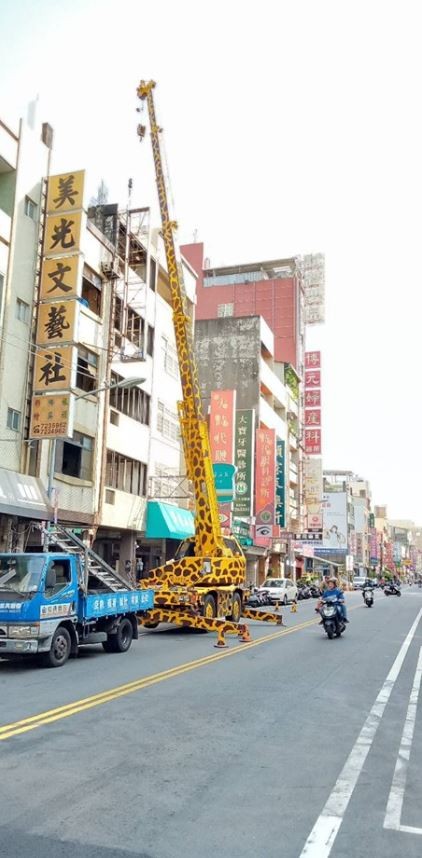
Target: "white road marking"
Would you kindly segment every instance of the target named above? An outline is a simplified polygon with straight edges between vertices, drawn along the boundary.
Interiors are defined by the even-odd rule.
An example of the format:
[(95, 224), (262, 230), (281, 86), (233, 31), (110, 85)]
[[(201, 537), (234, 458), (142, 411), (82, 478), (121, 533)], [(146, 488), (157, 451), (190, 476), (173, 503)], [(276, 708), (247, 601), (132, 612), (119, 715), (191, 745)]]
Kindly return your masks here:
[(391, 788), (388, 800), (384, 824), (384, 828), (422, 835), (422, 828), (417, 828), (401, 825), (401, 818), (407, 777), (407, 773), (414, 733), (419, 695), (422, 677), (422, 647), (421, 647), (405, 721)]
[(328, 858), (343, 820), (347, 808), (373, 742), (386, 707), (422, 615), (421, 609), (411, 627), (401, 647), (388, 675), (364, 724), (353, 748), (328, 799), (307, 840), (299, 858)]

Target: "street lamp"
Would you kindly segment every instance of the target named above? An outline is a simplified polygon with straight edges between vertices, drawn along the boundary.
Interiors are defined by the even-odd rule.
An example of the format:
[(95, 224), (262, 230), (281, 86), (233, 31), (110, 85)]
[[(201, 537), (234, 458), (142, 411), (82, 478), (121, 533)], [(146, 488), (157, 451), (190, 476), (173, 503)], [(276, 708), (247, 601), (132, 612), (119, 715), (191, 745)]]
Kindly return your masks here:
[[(81, 394), (74, 397), (75, 400), (80, 400), (92, 395), (116, 389), (126, 389), (138, 386), (146, 381), (146, 378), (131, 377), (112, 384), (105, 383), (102, 387)], [(52, 495), (55, 464), (57, 442), (56, 438), (51, 439), (50, 458), (50, 463), (48, 481), (47, 495), (50, 501)]]

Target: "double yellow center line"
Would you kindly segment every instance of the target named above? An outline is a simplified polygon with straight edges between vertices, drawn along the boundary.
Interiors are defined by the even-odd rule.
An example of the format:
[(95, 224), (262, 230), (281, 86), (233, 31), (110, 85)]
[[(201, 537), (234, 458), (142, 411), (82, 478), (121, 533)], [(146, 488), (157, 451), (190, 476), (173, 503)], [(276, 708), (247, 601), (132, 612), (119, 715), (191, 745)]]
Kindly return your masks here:
[(251, 642), (238, 645), (234, 647), (175, 667), (152, 675), (147, 676), (102, 692), (15, 722), (10, 723), (0, 727), (0, 741), (5, 740), (74, 715), (144, 689), (151, 686), (224, 659), (284, 636), (288, 635), (315, 624), (318, 620), (312, 619), (286, 629), (280, 630)]

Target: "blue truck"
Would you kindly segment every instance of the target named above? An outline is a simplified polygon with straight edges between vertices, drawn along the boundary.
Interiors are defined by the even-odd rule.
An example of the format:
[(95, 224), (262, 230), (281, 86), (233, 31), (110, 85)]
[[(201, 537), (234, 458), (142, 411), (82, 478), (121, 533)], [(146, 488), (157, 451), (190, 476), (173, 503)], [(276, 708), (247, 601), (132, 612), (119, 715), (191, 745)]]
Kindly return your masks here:
[(99, 643), (107, 653), (120, 653), (128, 651), (134, 638), (138, 638), (138, 618), (144, 612), (152, 608), (154, 603), (153, 591), (148, 589), (133, 589), (129, 583), (89, 548), (71, 530), (58, 526), (47, 532), (47, 550), (41, 553), (0, 553), (0, 658), (12, 659), (21, 656), (39, 656), (39, 661), (49, 667), (61, 667), (70, 656), (76, 656), (81, 645)]

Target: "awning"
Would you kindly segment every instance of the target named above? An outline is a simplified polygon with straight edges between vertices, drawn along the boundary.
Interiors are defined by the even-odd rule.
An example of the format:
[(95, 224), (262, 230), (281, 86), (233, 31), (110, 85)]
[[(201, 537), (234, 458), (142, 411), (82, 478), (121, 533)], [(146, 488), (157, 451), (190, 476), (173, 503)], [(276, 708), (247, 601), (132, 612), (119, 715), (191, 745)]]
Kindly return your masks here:
[(146, 538), (159, 538), (182, 539), (194, 535), (194, 517), (191, 511), (173, 505), (155, 501), (150, 501), (147, 505), (147, 517)]
[(323, 558), (315, 556), (309, 559), (311, 559), (316, 560), (324, 564), (329, 565), (336, 567), (336, 568), (341, 566), (345, 564), (338, 563), (327, 559), (328, 558)]
[(51, 511), (45, 491), (41, 480), (35, 477), (0, 468), (0, 513), (8, 515), (48, 520), (51, 516)]

